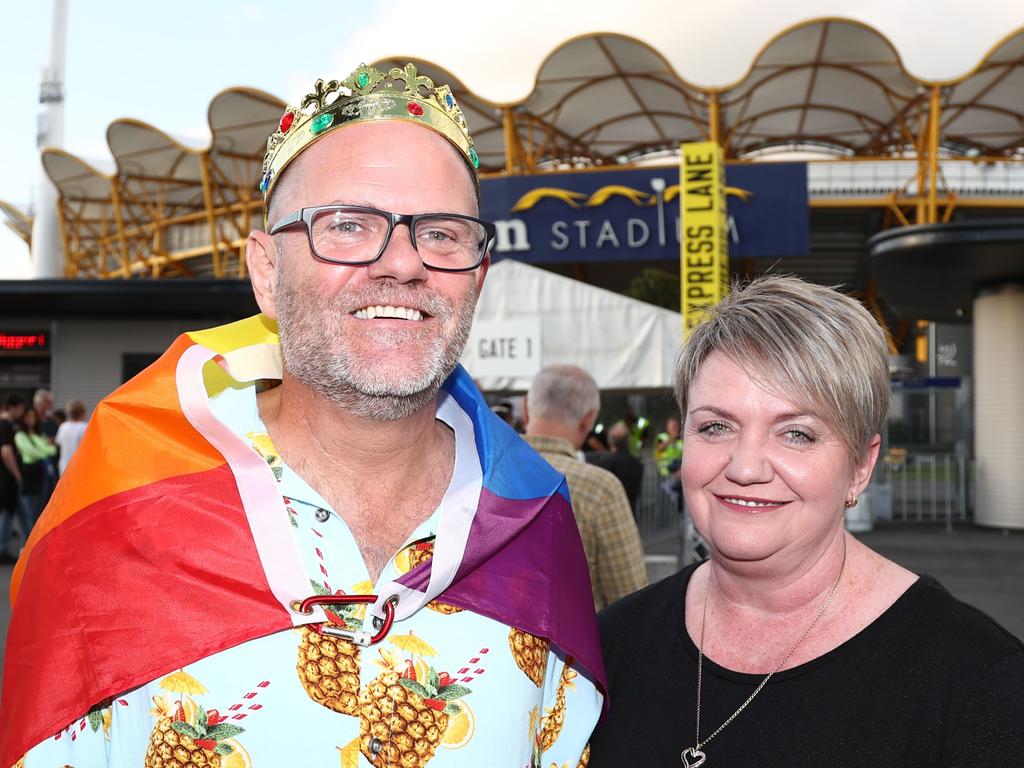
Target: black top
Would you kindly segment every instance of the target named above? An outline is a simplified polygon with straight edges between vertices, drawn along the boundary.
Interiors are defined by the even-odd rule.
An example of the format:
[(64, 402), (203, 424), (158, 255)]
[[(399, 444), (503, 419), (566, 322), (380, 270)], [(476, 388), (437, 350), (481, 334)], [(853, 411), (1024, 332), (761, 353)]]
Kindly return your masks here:
[(602, 451), (587, 454), (587, 462), (608, 470), (614, 474), (622, 483), (635, 516), (638, 497), (640, 493), (644, 469), (643, 463), (627, 451), (607, 452)]
[[(6, 510), (13, 513), (18, 498), (18, 486), (17, 482), (4, 463), (0, 459), (0, 514)], [(4, 418), (0, 418), (0, 448), (9, 444), (17, 460), (17, 451), (14, 441), (14, 429), (12, 424)]]
[[(844, 644), (817, 659), (776, 674), (749, 706), (703, 750), (707, 757), (704, 768), (788, 767), (837, 768), (848, 766), (1021, 768), (1024, 764), (1024, 644), (983, 613), (955, 599), (933, 577), (921, 576), (884, 614)], [(590, 768), (647, 768), (682, 765), (679, 752), (694, 745), (697, 651), (684, 626), (684, 594), (695, 565), (674, 575), (620, 600), (602, 612), (599, 619), (611, 698), (610, 718), (593, 734)], [(740, 706), (765, 676), (734, 673), (704, 659), (701, 738), (706, 738)]]
[(44, 462), (49, 460), (45, 458), (33, 462), (27, 463), (22, 460), (19, 463), (22, 479), (21, 485), (19, 489), (21, 493), (35, 495), (42, 493), (45, 475), (44, 468)]
[(58, 429), (58, 423), (51, 417), (47, 417), (41, 420), (39, 426), (39, 430), (41, 434), (51, 439), (55, 437)]

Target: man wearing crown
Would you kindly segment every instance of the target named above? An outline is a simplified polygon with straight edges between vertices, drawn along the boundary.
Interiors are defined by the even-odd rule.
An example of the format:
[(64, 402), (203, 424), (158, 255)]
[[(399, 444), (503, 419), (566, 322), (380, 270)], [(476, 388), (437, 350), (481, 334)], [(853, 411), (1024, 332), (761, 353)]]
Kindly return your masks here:
[(246, 259), (261, 315), (231, 325), (182, 335), (160, 360), (103, 402), (16, 569), (3, 694), (0, 766), (252, 766), (317, 765), (418, 767), (586, 765), (586, 744), (602, 708), (604, 685), (587, 569), (564, 481), (490, 411), (459, 361), (488, 264), (495, 227), (478, 217), (477, 153), (453, 94), (408, 66), (385, 73), (364, 65), (342, 82), (319, 82), (298, 108), (287, 110), (269, 141), (260, 187), (264, 195), (264, 229), (249, 234)]

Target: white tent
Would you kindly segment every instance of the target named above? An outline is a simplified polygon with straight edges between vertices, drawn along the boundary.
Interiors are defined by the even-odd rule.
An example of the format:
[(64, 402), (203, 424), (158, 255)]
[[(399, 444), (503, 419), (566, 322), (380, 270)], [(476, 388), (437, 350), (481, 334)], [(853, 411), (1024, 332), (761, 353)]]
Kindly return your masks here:
[(490, 267), (478, 304), (473, 330), (461, 361), (483, 390), (527, 390), (534, 374), (543, 366), (554, 364), (574, 364), (592, 373), (601, 389), (642, 389), (671, 387), (675, 357), (681, 340), (681, 314), (512, 260), (503, 260)]

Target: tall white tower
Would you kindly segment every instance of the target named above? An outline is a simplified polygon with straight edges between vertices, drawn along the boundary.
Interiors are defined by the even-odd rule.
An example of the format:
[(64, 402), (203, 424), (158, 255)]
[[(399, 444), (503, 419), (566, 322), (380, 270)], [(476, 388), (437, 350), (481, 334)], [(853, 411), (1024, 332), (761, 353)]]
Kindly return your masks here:
[[(39, 101), (40, 105), (37, 134), (37, 147), (59, 147), (63, 145), (65, 57), (68, 0), (53, 0), (49, 60), (42, 72)], [(34, 201), (34, 218), (31, 249), (34, 276), (38, 278), (62, 277), (64, 273), (64, 254), (59, 232), (56, 189), (42, 167), (40, 158)]]

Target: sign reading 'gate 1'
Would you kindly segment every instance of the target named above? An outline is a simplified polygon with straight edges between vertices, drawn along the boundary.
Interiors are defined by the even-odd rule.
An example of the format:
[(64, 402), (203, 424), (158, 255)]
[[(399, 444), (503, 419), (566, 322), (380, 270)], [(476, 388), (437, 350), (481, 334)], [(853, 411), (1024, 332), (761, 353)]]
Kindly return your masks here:
[(729, 272), (724, 158), (722, 149), (716, 142), (682, 143), (680, 159), (680, 183), (682, 190), (680, 197), (682, 234), (680, 253), (681, 275), (681, 307), (684, 339), (703, 318), (705, 310), (723, 298), (728, 289)]

